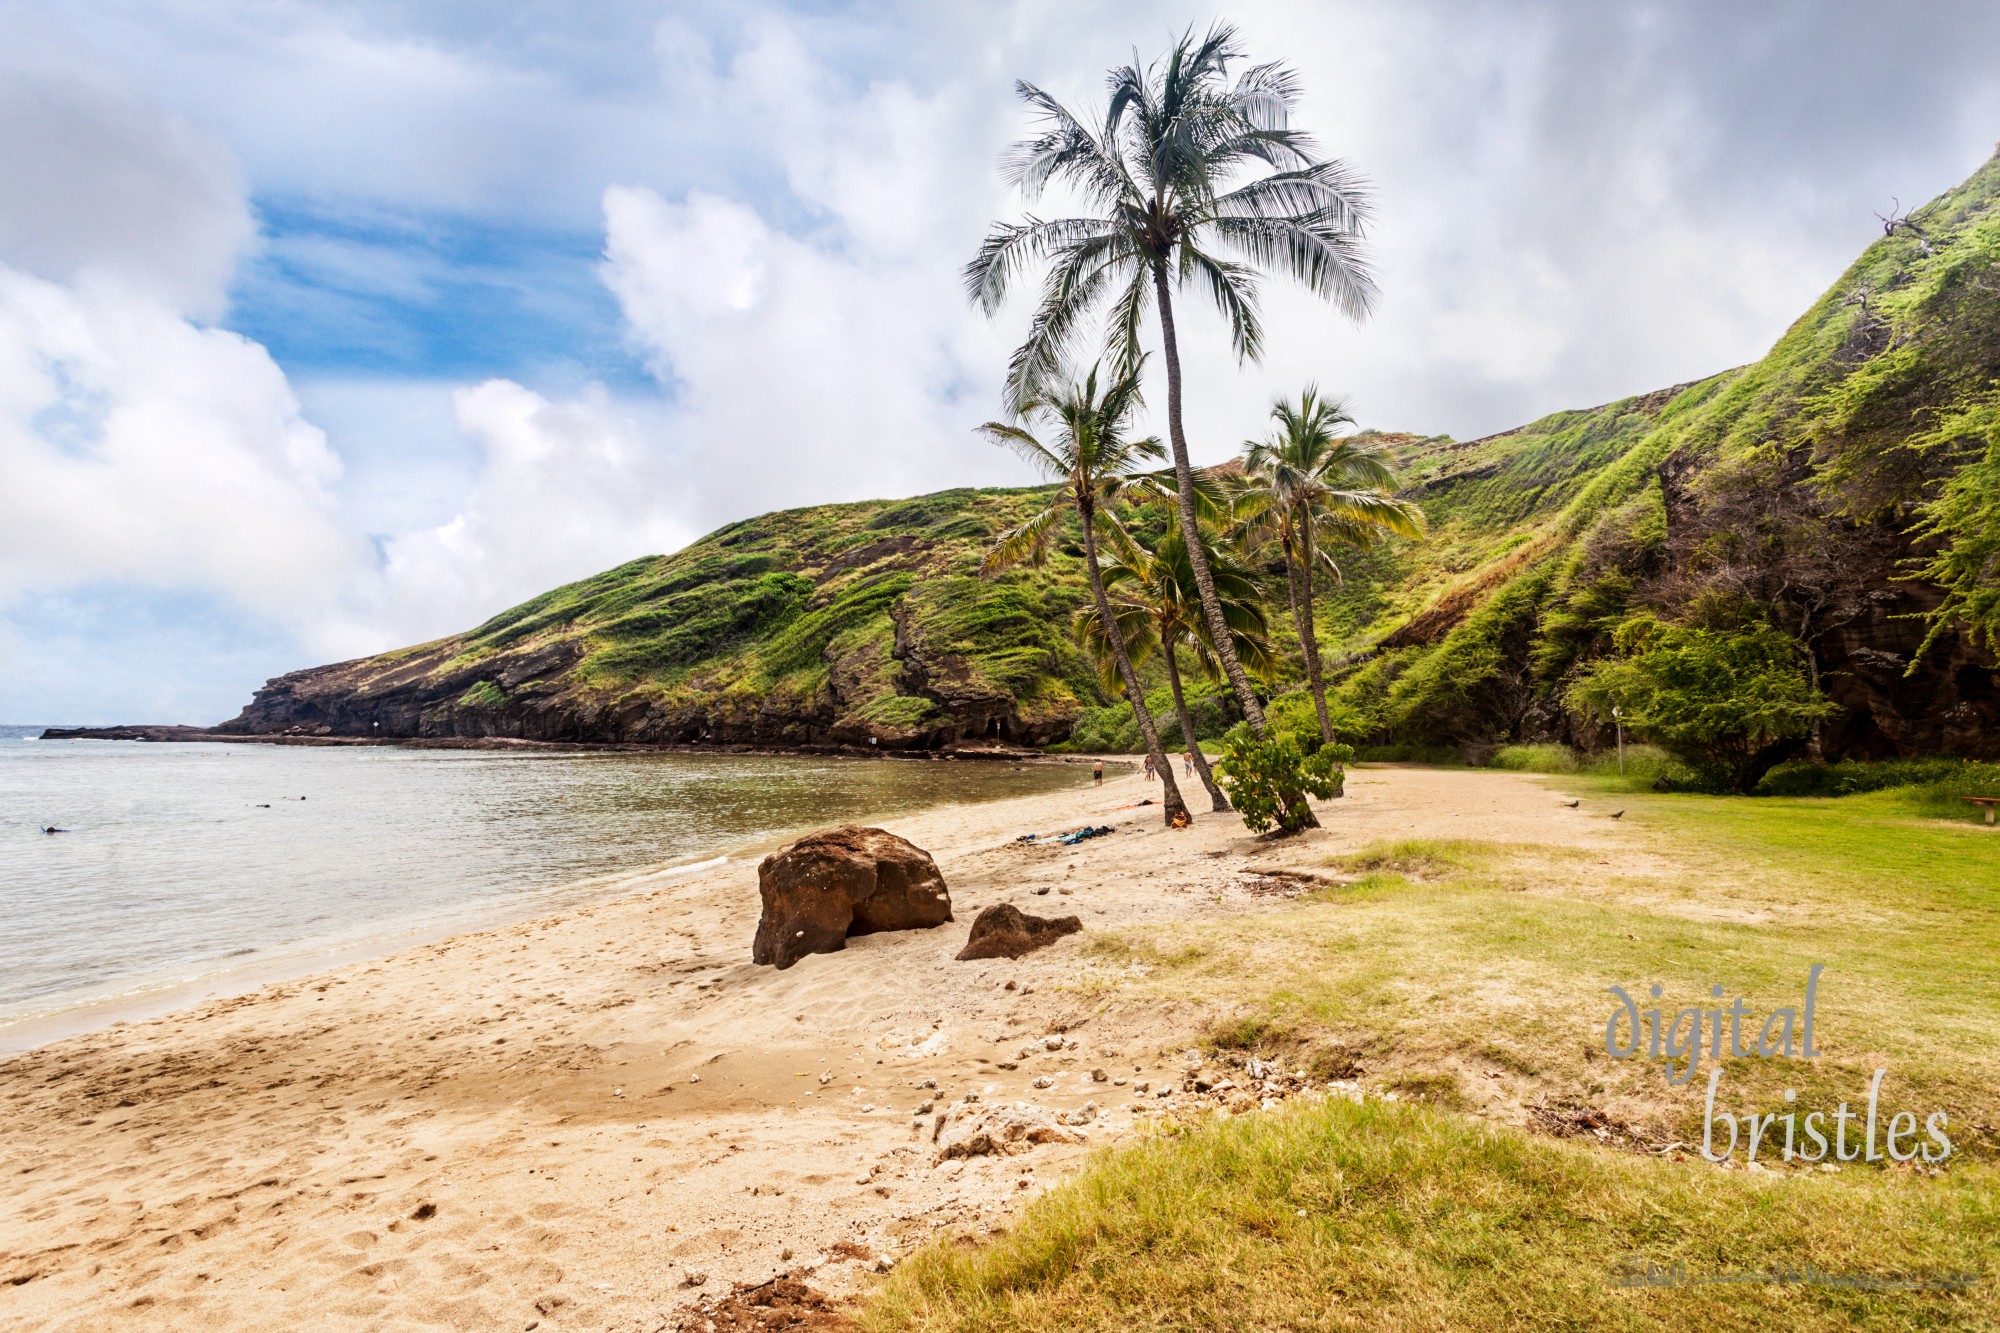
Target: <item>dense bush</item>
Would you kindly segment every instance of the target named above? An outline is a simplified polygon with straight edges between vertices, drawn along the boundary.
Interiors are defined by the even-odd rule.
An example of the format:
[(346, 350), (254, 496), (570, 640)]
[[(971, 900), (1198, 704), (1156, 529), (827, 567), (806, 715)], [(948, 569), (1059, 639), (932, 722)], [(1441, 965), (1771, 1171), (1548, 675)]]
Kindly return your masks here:
[(1526, 744), (1505, 746), (1495, 751), (1487, 762), (1490, 767), (1515, 771), (1562, 774), (1579, 772), (1582, 767), (1582, 757), (1569, 746), (1558, 744)]
[(1934, 817), (1983, 819), (1983, 813), (1963, 798), (1970, 796), (2000, 796), (2000, 765), (1947, 757), (1926, 757), (1871, 761), (1850, 761), (1832, 764), (1799, 762), (1786, 764), (1772, 770), (1757, 787), (1757, 794), (1775, 796), (1840, 797), (1894, 789), (1905, 798), (1903, 803)]
[(1264, 832), (1276, 823), (1284, 833), (1296, 833), (1314, 822), (1306, 795), (1324, 799), (1340, 794), (1344, 786), (1344, 763), (1353, 757), (1353, 747), (1335, 742), (1307, 747), (1317, 740), (1317, 732), (1307, 734), (1303, 744), (1299, 733), (1275, 730), (1261, 738), (1245, 723), (1234, 726), (1224, 739), (1222, 757), (1216, 769), (1221, 786), (1251, 832)]
[(1695, 769), (1719, 772), (1734, 791), (1749, 793), (1768, 770), (1790, 755), (1815, 722), (1836, 710), (1808, 679), (1798, 661), (1798, 643), (1777, 628), (1757, 620), (1731, 630), (1669, 624), (1643, 614), (1621, 624), (1613, 639), (1621, 656), (1597, 662), (1568, 689), (1570, 705), (1609, 720), (1614, 706), (1622, 709), (1627, 728), (1641, 732)]
[[(1560, 774), (1586, 774), (1594, 777), (1618, 779), (1621, 775), (1619, 757), (1615, 748), (1585, 753), (1557, 743), (1502, 746), (1488, 759), (1488, 766), (1515, 771)], [(1625, 746), (1622, 778), (1627, 787), (1685, 791), (1712, 791), (1724, 789), (1716, 775), (1689, 766), (1655, 746), (1630, 743)]]
[(1463, 762), (1463, 754), (1457, 747), (1396, 744), (1361, 746), (1356, 753), (1356, 760), (1363, 762), (1400, 763), (1415, 763), (1441, 765), (1455, 765)]

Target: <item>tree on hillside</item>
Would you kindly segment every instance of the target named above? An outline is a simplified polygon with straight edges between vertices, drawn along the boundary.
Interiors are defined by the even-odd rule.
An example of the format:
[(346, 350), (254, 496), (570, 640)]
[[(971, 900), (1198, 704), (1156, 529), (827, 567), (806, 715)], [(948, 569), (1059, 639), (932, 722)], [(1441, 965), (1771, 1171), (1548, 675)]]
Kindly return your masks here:
[[(1213, 775), (1198, 738), (1179, 669), (1178, 651), (1189, 651), (1202, 674), (1211, 680), (1223, 679), (1218, 656), (1213, 652), (1184, 538), (1177, 527), (1163, 534), (1150, 550), (1127, 534), (1114, 535), (1115, 558), (1103, 571), (1118, 632), (1134, 662), (1143, 662), (1156, 652), (1161, 656), (1184, 742), (1216, 812), (1232, 808)], [(1216, 546), (1211, 530), (1204, 526), (1205, 554), (1238, 658), (1263, 675), (1275, 666), (1269, 647), (1267, 618), (1256, 576), (1227, 551)], [(1107, 666), (1114, 661), (1101, 610), (1086, 604), (1075, 616), (1078, 635)]]
[(1191, 284), (1225, 316), (1238, 361), (1260, 356), (1259, 271), (1281, 271), (1358, 320), (1368, 313), (1376, 291), (1360, 240), (1370, 206), (1363, 183), (1345, 162), (1321, 159), (1311, 139), (1288, 124), (1300, 92), (1297, 77), (1280, 63), (1252, 65), (1231, 81), (1226, 68), (1242, 57), (1233, 27), (1220, 23), (1198, 40), (1188, 31), (1160, 61), (1112, 70), (1107, 108), (1095, 129), (1041, 89), (1022, 81), (1016, 88), (1040, 121), (1040, 133), (1014, 146), (1004, 173), (1031, 205), (1052, 181), (1078, 194), (1090, 212), (1075, 217), (996, 224), (965, 272), (969, 295), (991, 315), (1030, 266), (1048, 265), (1028, 337), (1012, 357), (1006, 391), (1015, 408), (1038, 399), (1090, 317), (1104, 308), (1109, 346), (1120, 373), (1134, 373), (1140, 361), (1140, 328), (1149, 310), (1158, 314), (1165, 357), (1168, 426), (1183, 534), (1213, 645), (1245, 715), (1261, 735), (1263, 711), (1235, 650), (1199, 537), (1195, 487), (1183, 426), (1183, 387), (1172, 293)]
[(1623, 723), (1698, 768), (1718, 772), (1735, 792), (1749, 793), (1770, 769), (1799, 751), (1814, 723), (1837, 709), (1812, 684), (1799, 662), (1799, 646), (1790, 636), (1765, 621), (1753, 621), (1740, 628), (1715, 629), (1664, 623), (1647, 614), (1627, 620), (1613, 635), (1620, 656), (1597, 662), (1568, 688), (1570, 705), (1608, 721), (1615, 706)]
[[(1141, 404), (1137, 375), (1116, 376), (1100, 395), (1096, 366), (1083, 380), (1020, 404), (1020, 417), (1043, 428), (1043, 438), (1018, 425), (991, 421), (978, 429), (991, 440), (1011, 449), (1059, 485), (1047, 506), (1001, 536), (985, 558), (983, 572), (991, 573), (1025, 561), (1039, 566), (1045, 561), (1049, 544), (1073, 514), (1081, 530), (1081, 544), (1093, 601), (1104, 623), (1116, 623), (1099, 559), (1099, 529), (1116, 525), (1109, 508), (1132, 481), (1139, 464), (1164, 458), (1157, 438), (1129, 439), (1125, 433), (1132, 413)], [(1191, 821), (1159, 738), (1123, 636), (1112, 635), (1109, 643), (1116, 669), (1164, 788), (1165, 820), (1169, 828), (1186, 827)]]
[(1247, 533), (1277, 548), (1285, 563), (1290, 601), (1323, 743), (1335, 740), (1329, 717), (1314, 622), (1315, 572), (1322, 565), (1337, 582), (1342, 577), (1331, 548), (1342, 545), (1365, 549), (1387, 534), (1417, 537), (1426, 529), (1422, 513), (1414, 504), (1394, 497), (1395, 474), (1387, 451), (1372, 442), (1340, 433), (1354, 423), (1340, 400), (1321, 397), (1310, 385), (1295, 403), (1279, 400), (1270, 411), (1276, 428), (1265, 440), (1245, 442), (1245, 486), (1240, 503)]

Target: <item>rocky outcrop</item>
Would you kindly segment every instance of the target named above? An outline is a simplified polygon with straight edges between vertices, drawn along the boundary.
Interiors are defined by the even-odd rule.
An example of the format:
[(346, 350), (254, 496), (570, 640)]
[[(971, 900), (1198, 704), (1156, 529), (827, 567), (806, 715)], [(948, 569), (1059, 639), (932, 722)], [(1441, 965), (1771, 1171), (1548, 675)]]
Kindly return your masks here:
[(841, 951), (848, 937), (880, 931), (930, 928), (952, 920), (948, 888), (930, 855), (904, 839), (879, 828), (846, 825), (812, 834), (764, 859), (758, 870), (762, 912), (753, 945), (753, 963), (787, 969), (807, 954)]
[(1012, 905), (1003, 903), (983, 909), (973, 921), (967, 944), (955, 957), (961, 961), (997, 958), (1015, 959), (1053, 943), (1064, 936), (1082, 930), (1080, 918), (1074, 915), (1050, 919), (1024, 913)]

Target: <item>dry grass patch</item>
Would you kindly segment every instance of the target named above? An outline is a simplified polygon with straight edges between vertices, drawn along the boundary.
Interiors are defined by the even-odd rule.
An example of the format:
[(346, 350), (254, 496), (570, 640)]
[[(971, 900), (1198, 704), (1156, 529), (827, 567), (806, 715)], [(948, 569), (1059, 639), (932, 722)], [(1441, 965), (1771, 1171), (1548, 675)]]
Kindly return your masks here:
[(1890, 1191), (1860, 1173), (1779, 1177), (1702, 1170), (1536, 1137), (1420, 1106), (1339, 1100), (1224, 1121), (1096, 1158), (1081, 1176), (1031, 1206), (1012, 1233), (975, 1250), (940, 1243), (907, 1262), (872, 1300), (862, 1319), (870, 1330), (1437, 1330), (1504, 1329), (1788, 1330), (1977, 1328), (1991, 1289), (1879, 1291), (1802, 1284), (1738, 1283), (1662, 1288), (1621, 1288), (1617, 1278), (1636, 1264), (1682, 1265), (1689, 1279), (1784, 1267), (1840, 1274), (1945, 1276), (1984, 1272), (2000, 1222), (1990, 1175), (1904, 1181)]
[[(1134, 961), (1110, 999), (1206, 1007), (1213, 1051), (1266, 1054), (1400, 1099), (1334, 1102), (1177, 1128), (1162, 1140), (1108, 1154), (1032, 1208), (1012, 1235), (983, 1248), (933, 1247), (903, 1268), (866, 1313), (874, 1329), (1874, 1329), (1993, 1328), (1993, 1245), (2000, 1231), (2000, 889), (2000, 839), (1953, 824), (1917, 821), (1881, 802), (1623, 796), (1641, 853), (1416, 838), (1376, 845), (1337, 861), (1357, 881), (1237, 918), (1128, 928), (1095, 947)], [(1664, 1008), (1713, 1003), (1711, 985), (1760, 1013), (1800, 1002), (1810, 964), (1823, 963), (1813, 1059), (1726, 1058), (1718, 1108), (1734, 1114), (1780, 1109), (1790, 1088), (1802, 1109), (1864, 1104), (1872, 1070), (1887, 1069), (1884, 1110), (1947, 1111), (1956, 1153), (1940, 1174), (1851, 1163), (1838, 1169), (1716, 1170), (1698, 1158), (1700, 1132), (1706, 1076), (1671, 1086), (1658, 1062), (1609, 1059), (1602, 1047), (1614, 983), (1641, 998), (1658, 982)], [(1810, 1266), (1825, 1274), (1983, 1274), (1979, 1288), (1890, 1290), (1747, 1280), (1746, 1271)], [(1617, 1286), (1614, 1270), (1632, 1258), (1740, 1280), (1655, 1289)]]

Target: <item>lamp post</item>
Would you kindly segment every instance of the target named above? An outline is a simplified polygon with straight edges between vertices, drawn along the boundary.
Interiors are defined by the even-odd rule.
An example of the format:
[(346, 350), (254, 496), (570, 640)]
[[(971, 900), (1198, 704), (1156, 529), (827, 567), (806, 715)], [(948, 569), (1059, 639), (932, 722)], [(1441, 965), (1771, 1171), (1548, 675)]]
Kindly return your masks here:
[(1615, 705), (1612, 711), (1617, 738), (1618, 770), (1621, 779), (1625, 776), (1623, 750), (1622, 723), (1622, 708)]

